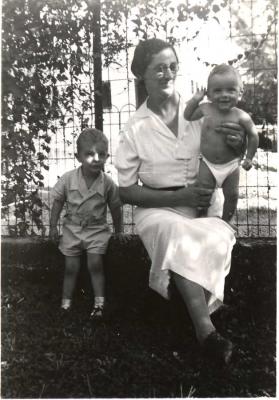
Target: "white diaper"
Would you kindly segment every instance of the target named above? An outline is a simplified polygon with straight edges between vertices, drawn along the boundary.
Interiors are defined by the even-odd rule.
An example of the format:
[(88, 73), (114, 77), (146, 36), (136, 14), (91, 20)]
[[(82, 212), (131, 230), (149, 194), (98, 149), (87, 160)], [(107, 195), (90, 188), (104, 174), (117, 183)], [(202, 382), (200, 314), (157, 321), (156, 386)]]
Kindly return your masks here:
[(240, 165), (240, 159), (236, 158), (226, 163), (222, 164), (215, 164), (209, 161), (202, 155), (201, 154), (201, 158), (209, 168), (216, 180), (216, 186), (220, 188), (222, 187), (223, 183), (227, 177), (235, 171)]

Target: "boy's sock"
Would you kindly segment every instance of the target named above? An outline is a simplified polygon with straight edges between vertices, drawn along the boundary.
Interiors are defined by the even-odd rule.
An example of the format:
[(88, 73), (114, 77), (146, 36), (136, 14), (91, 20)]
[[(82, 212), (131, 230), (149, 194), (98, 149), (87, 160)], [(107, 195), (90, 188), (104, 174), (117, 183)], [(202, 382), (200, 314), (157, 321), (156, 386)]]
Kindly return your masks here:
[(106, 297), (102, 297), (98, 296), (100, 297), (95, 297), (94, 300), (94, 305), (95, 309), (96, 307), (100, 308), (104, 308), (105, 298)]
[(70, 309), (72, 300), (70, 299), (63, 299), (65, 298), (62, 299), (61, 308), (65, 310), (69, 310)]

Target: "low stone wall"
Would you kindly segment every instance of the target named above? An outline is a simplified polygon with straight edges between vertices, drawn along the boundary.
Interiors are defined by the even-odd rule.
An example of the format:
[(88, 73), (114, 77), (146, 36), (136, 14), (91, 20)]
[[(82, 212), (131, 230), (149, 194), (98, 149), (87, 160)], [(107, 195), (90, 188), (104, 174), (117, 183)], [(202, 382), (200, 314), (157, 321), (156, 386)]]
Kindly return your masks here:
[[(225, 297), (227, 303), (245, 303), (247, 309), (257, 307), (257, 312), (266, 312), (267, 307), (275, 312), (276, 306), (276, 239), (262, 239), (239, 239), (233, 249), (231, 271), (226, 280)], [(137, 235), (127, 235), (127, 240), (125, 244), (119, 242), (116, 238), (112, 237), (105, 260), (106, 277), (110, 295), (121, 298), (125, 301), (130, 298), (135, 299), (150, 295), (148, 288), (148, 274), (150, 266), (150, 260), (143, 246), (141, 241)], [(63, 272), (63, 257), (55, 246), (47, 240), (33, 239), (20, 239), (2, 238), (1, 252), (2, 269), (18, 266), (28, 269), (44, 271), (48, 274), (53, 275), (53, 281), (60, 281), (62, 286)], [(89, 281), (86, 277), (84, 281), (87, 286)]]

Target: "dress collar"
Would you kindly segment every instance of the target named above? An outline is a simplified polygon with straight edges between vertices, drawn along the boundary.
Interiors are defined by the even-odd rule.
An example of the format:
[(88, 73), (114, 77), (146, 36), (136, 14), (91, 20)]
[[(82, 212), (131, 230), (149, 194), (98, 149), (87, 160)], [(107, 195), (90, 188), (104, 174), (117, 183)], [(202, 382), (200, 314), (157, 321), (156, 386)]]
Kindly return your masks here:
[[(157, 114), (147, 107), (147, 98), (144, 102), (139, 108), (135, 114), (135, 118), (141, 119), (148, 118), (156, 118), (157, 122), (164, 128), (163, 132), (169, 136), (175, 139), (180, 139), (183, 135), (184, 137), (184, 130), (185, 124), (189, 123), (185, 120), (183, 115), (184, 113), (185, 102), (179, 93), (178, 92), (179, 98), (179, 106), (178, 104), (179, 109), (178, 114), (178, 134), (176, 137), (174, 134), (160, 118)], [(160, 128), (159, 131), (162, 135), (162, 131)]]

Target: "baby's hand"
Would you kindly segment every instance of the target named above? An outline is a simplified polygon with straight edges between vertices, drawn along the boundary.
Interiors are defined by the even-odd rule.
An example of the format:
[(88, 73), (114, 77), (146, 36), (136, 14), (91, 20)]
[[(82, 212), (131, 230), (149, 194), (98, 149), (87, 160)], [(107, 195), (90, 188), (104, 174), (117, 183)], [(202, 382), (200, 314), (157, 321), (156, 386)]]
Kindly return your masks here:
[(242, 167), (247, 171), (251, 169), (252, 167), (252, 160), (247, 158), (245, 159), (244, 159), (242, 163)]
[(50, 240), (55, 244), (57, 244), (59, 241), (59, 236), (57, 227), (50, 227), (49, 236)]
[(197, 89), (197, 92), (193, 95), (192, 99), (193, 99), (199, 103), (204, 97), (206, 93), (206, 91), (203, 87), (202, 89)]

